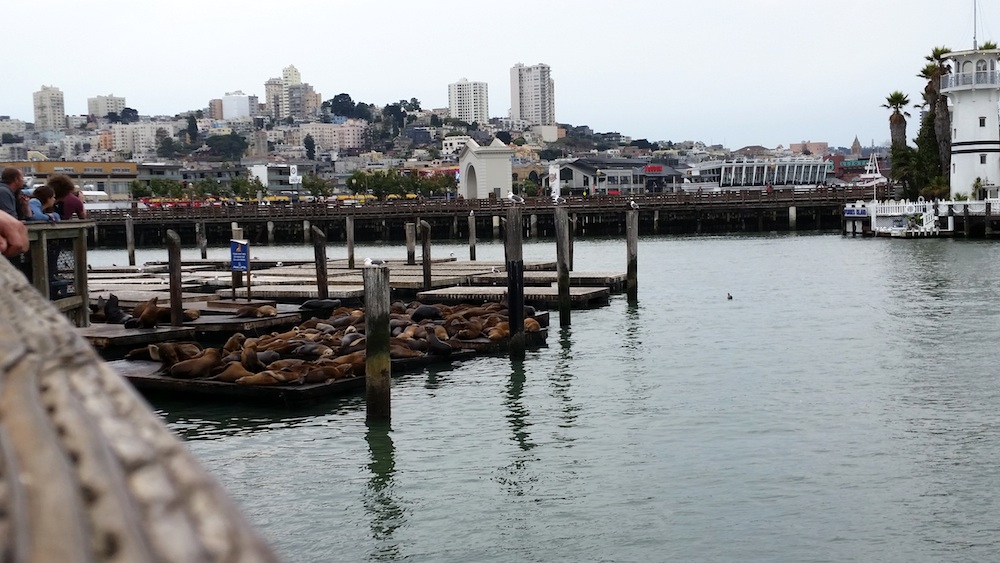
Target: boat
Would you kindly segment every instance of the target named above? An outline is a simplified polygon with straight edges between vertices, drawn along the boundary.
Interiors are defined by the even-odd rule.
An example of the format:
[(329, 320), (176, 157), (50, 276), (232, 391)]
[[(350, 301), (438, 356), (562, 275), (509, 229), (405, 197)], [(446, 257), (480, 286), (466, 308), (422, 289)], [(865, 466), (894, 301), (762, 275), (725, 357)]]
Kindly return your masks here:
[(794, 156), (775, 158), (740, 158), (709, 161), (693, 164), (685, 170), (681, 188), (685, 191), (701, 191), (706, 192), (751, 189), (765, 189), (773, 186), (800, 188), (814, 188), (826, 184), (827, 176), (832, 170), (831, 163), (822, 157), (812, 156)]

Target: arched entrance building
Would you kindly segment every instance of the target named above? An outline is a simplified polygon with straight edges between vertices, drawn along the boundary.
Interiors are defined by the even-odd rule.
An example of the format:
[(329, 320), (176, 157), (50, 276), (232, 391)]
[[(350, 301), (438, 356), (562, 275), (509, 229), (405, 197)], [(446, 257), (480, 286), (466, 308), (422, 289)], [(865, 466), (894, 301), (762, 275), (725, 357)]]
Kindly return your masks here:
[(491, 144), (485, 147), (481, 146), (473, 140), (469, 140), (459, 154), (459, 194), (465, 199), (482, 199), (487, 198), (492, 194), (499, 198), (505, 196), (511, 189), (512, 167), (511, 158), (514, 152), (498, 139), (494, 139)]

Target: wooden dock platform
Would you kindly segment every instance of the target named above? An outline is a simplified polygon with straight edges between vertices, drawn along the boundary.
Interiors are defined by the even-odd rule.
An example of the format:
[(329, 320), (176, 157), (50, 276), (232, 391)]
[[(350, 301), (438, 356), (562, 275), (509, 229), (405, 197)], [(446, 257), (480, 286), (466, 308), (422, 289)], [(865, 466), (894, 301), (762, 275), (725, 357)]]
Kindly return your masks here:
[(99, 350), (121, 347), (139, 347), (144, 345), (172, 340), (185, 340), (194, 338), (195, 330), (190, 327), (172, 327), (168, 326), (145, 329), (137, 328), (126, 328), (120, 324), (95, 323), (89, 326), (76, 328), (77, 333), (90, 342), (93, 347)]
[[(625, 289), (626, 273), (603, 273), (569, 272), (570, 286), (592, 287), (607, 287), (614, 293), (620, 293)], [(558, 274), (554, 271), (524, 271), (523, 276), (525, 286), (548, 286), (558, 283)], [(508, 280), (506, 272), (475, 275), (470, 277), (470, 283), (474, 285), (497, 286), (506, 286)]]

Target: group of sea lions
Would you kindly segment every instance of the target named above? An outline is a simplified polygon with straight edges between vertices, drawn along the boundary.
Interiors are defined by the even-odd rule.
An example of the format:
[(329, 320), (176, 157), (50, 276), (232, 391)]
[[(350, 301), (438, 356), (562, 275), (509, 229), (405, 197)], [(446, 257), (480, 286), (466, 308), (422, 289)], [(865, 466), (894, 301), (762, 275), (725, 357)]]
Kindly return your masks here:
[[(313, 318), (285, 332), (249, 339), (239, 332), (231, 337), (221, 349), (203, 348), (194, 342), (175, 342), (151, 345), (131, 351), (125, 359), (143, 359), (163, 362), (163, 374), (182, 379), (209, 379), (243, 385), (277, 385), (323, 383), (364, 375), (366, 355), (365, 310), (339, 307), (326, 319)], [(391, 304), (389, 324), (391, 333), (389, 351), (391, 359), (415, 358), (427, 355), (449, 356), (469, 341), (482, 338), (498, 341), (509, 337), (508, 310), (501, 303), (488, 303), (480, 306), (462, 305), (451, 307), (445, 305), (395, 302)], [(525, 332), (537, 332), (541, 330), (532, 308), (526, 307), (524, 323)]]
[[(154, 297), (147, 301), (136, 305), (131, 313), (127, 313), (120, 307), (118, 297), (112, 293), (106, 300), (100, 295), (96, 304), (90, 306), (91, 312), (90, 319), (91, 323), (123, 324), (127, 328), (154, 328), (159, 323), (170, 323), (171, 310), (157, 305), (158, 297)], [(196, 309), (188, 309), (183, 311), (183, 321), (191, 321), (199, 318), (200, 312)]]

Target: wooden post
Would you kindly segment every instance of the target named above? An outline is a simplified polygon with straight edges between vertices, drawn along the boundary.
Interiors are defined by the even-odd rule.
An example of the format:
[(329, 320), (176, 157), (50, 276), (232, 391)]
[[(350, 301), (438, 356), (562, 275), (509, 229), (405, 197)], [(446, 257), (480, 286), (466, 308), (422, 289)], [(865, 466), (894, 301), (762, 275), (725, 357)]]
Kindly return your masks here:
[(311, 225), (309, 219), (303, 219), (303, 231), (304, 243), (307, 244), (311, 243)]
[(969, 206), (967, 201), (963, 206), (964, 235), (967, 239), (970, 235), (971, 231)]
[(557, 265), (558, 307), (559, 311), (560, 327), (570, 326), (571, 318), (571, 310), (569, 256), (569, 225), (567, 209), (558, 206), (554, 212), (556, 236)]
[(126, 214), (125, 224), (126, 234), (126, 242), (128, 254), (128, 261), (130, 266), (135, 266), (136, 264), (135, 248), (134, 227), (133, 218), (131, 214)]
[[(231, 273), (232, 299), (234, 302), (236, 299), (236, 289), (242, 286), (242, 271), (233, 270)], [(232, 222), (232, 239), (239, 240), (243, 240), (243, 230), (237, 226), (237, 222)], [(248, 261), (249, 263), (249, 256)]]
[(984, 233), (986, 238), (988, 238), (992, 235), (991, 216), (992, 212), (991, 205), (991, 201), (985, 201), (985, 229)]
[(628, 303), (635, 306), (638, 302), (637, 275), (637, 260), (639, 221), (638, 210), (632, 209), (627, 212), (626, 220), (627, 256), (626, 289)]
[(533, 213), (529, 215), (529, 236), (533, 239), (538, 239), (538, 218), (537, 214)]
[(325, 233), (320, 229), (316, 227), (311, 227), (314, 249), (317, 281), (318, 299), (329, 299), (327, 259), (327, 239)]
[(569, 238), (568, 261), (569, 269), (572, 273), (574, 269), (574, 249), (575, 239), (578, 217), (576, 213), (573, 213), (570, 221)]
[(507, 297), (509, 317), (508, 317), (510, 337), (509, 352), (511, 358), (517, 360), (523, 360), (525, 356), (524, 311), (524, 293), (522, 239), (522, 217), (520, 205), (511, 205), (507, 210), (507, 224), (505, 241), (506, 267), (508, 275), (508, 288)]
[(797, 210), (796, 206), (788, 206), (788, 227), (790, 231), (797, 231)]
[(89, 293), (87, 271), (87, 232), (85, 228), (80, 228), (74, 241), (74, 287), (76, 295), (82, 300), (81, 306), (76, 309), (76, 325), (79, 327), (90, 327)]
[(347, 242), (348, 264), (349, 269), (355, 269), (354, 240), (354, 219), (353, 215), (348, 215), (346, 218), (345, 223)]
[(431, 227), (427, 221), (421, 220), (419, 224), (422, 247), (422, 260), (423, 286), (424, 290), (431, 290)]
[(166, 244), (168, 251), (168, 261), (170, 305), (171, 326), (178, 327), (183, 325), (183, 305), (182, 301), (181, 270), (182, 265), (181, 258), (181, 243), (179, 235), (173, 229), (168, 229), (166, 233)]
[(266, 225), (267, 231), (267, 238), (269, 246), (275, 244), (275, 236), (274, 232), (275, 228), (275, 224), (274, 221), (267, 221)]
[(391, 386), (391, 365), (389, 349), (390, 337), (389, 315), (390, 303), (389, 269), (382, 265), (363, 268), (366, 338), (366, 358), (365, 362), (366, 382), (366, 416), (367, 420), (380, 419), (389, 419), (391, 414), (390, 390)]
[(201, 260), (207, 260), (207, 240), (206, 225), (204, 221), (196, 223), (196, 230), (197, 242), (200, 252)]
[(415, 265), (416, 223), (408, 222), (405, 225), (405, 236), (407, 252), (407, 265)]
[(476, 261), (476, 224), (474, 211), (470, 210), (470, 213), (468, 219), (469, 243), (469, 249), (470, 261)]

